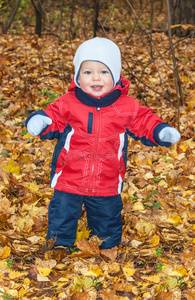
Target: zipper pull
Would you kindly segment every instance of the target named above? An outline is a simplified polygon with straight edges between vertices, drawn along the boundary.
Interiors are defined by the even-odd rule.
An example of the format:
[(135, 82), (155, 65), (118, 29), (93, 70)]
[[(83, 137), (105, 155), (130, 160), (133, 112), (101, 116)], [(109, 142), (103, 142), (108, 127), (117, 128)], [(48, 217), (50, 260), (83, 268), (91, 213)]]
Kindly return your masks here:
[(97, 111), (100, 111), (100, 107), (97, 107)]

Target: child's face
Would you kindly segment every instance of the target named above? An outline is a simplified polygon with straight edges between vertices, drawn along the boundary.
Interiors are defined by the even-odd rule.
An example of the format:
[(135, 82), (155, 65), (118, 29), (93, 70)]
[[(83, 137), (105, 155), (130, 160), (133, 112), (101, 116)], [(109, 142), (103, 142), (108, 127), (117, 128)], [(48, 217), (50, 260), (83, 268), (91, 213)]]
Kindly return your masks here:
[(80, 85), (80, 87), (84, 92), (92, 95), (96, 97), (99, 97), (106, 93), (110, 92), (113, 88), (113, 81), (112, 76), (108, 68), (103, 64), (99, 62), (93, 61), (84, 61), (81, 65), (78, 81)]

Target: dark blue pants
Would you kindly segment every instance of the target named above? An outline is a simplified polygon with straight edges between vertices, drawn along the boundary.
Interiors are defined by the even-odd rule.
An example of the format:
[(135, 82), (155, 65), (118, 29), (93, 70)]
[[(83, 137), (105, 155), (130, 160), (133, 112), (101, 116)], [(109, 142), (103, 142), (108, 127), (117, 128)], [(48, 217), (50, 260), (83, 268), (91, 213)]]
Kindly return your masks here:
[(48, 229), (47, 240), (57, 238), (55, 246), (61, 245), (62, 246), (71, 246), (75, 243), (78, 220), (81, 215), (83, 202), (87, 213), (88, 227), (91, 230), (91, 234), (96, 235), (103, 240), (101, 247), (102, 249), (111, 248), (120, 244), (122, 231), (122, 224), (121, 211), (123, 207), (121, 197), (120, 195), (105, 197), (91, 197), (72, 194), (55, 190), (54, 195), (49, 205), (48, 218)]

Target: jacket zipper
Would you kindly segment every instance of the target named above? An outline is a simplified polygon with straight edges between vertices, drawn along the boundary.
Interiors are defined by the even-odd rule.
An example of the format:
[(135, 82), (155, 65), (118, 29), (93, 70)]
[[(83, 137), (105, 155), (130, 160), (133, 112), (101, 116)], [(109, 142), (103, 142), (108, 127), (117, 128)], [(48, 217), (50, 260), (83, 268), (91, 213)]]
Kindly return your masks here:
[(93, 153), (91, 168), (89, 183), (89, 190), (88, 195), (91, 196), (92, 196), (92, 190), (94, 177), (94, 173), (95, 165), (97, 157), (97, 151), (99, 139), (100, 131), (100, 109), (98, 106), (97, 111), (97, 120), (96, 125), (97, 123), (96, 128), (97, 128), (95, 138)]

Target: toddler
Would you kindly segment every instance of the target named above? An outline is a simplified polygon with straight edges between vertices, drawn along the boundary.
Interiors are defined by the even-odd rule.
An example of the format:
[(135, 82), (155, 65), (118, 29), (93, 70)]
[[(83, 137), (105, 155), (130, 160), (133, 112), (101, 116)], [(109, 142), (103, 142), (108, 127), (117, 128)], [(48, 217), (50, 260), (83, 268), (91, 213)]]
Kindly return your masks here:
[(80, 45), (76, 52), (73, 62), (75, 69), (75, 74), (67, 93), (56, 100), (53, 104), (49, 104), (46, 110), (37, 111), (29, 116), (26, 121), (26, 127), (31, 135), (38, 136), (42, 139), (58, 139), (53, 155), (51, 173), (51, 186), (54, 190), (54, 194), (49, 205), (47, 241), (52, 238), (55, 242), (55, 246), (72, 246), (75, 242), (78, 220), (81, 215), (83, 203), (86, 210), (88, 225), (92, 235), (96, 235), (102, 240), (101, 249), (111, 248), (120, 244), (122, 231), (122, 224), (121, 211), (123, 207), (120, 194), (122, 190), (127, 158), (128, 135), (148, 146), (162, 146), (169, 147), (180, 140), (180, 133), (168, 124), (163, 122), (150, 108), (140, 105), (138, 101), (128, 96), (129, 81), (121, 76), (121, 55), (118, 46), (109, 39), (97, 37), (86, 41)]

